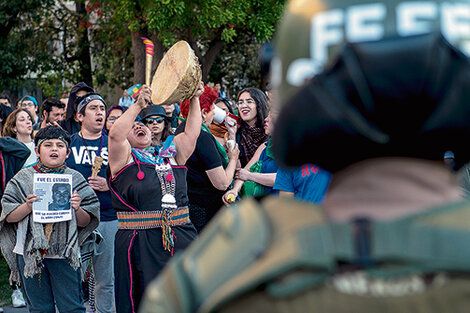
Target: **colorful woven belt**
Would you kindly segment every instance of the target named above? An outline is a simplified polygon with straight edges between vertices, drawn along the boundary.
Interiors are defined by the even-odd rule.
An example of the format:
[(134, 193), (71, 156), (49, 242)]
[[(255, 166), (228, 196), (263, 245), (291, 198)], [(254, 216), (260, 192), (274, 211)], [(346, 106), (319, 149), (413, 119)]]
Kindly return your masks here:
[(117, 212), (118, 222), (118, 229), (146, 229), (161, 228), (169, 220), (169, 226), (174, 226), (186, 224), (190, 222), (189, 213), (188, 207), (181, 207), (171, 211), (164, 210), (152, 211), (126, 212)]

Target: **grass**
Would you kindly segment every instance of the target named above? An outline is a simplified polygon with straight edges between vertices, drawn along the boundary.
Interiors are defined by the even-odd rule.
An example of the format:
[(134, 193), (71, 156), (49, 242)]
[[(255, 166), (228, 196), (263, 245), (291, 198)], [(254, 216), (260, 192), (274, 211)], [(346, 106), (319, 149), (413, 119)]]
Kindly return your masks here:
[(10, 305), (11, 303), (11, 298), (12, 290), (9, 284), (9, 271), (8, 266), (4, 258), (0, 256), (0, 308), (1, 306)]

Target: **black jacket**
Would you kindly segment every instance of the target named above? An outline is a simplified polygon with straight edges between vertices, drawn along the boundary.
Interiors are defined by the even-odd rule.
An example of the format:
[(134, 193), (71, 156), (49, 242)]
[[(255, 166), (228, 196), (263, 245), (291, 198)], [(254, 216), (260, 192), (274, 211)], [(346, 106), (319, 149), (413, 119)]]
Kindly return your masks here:
[(27, 146), (15, 139), (8, 137), (0, 137), (0, 164), (1, 168), (0, 177), (1, 181), (0, 188), (0, 198), (2, 197), (7, 183), (23, 166), (30, 154), (30, 151)]

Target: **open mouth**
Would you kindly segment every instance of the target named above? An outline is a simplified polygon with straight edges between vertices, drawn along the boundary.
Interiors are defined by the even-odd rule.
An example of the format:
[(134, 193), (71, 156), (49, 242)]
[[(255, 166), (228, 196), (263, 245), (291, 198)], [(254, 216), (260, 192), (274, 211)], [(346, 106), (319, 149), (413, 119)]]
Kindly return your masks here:
[(50, 156), (50, 158), (53, 158), (54, 159), (58, 157), (58, 154), (54, 153), (53, 152)]
[(104, 119), (100, 117), (101, 118), (97, 118), (96, 121), (96, 122), (101, 123), (105, 120)]
[(136, 133), (137, 137), (142, 137), (146, 136), (146, 135), (145, 131), (141, 130), (138, 130)]
[(241, 113), (245, 115), (249, 113), (251, 111), (248, 109), (243, 109), (242, 108)]

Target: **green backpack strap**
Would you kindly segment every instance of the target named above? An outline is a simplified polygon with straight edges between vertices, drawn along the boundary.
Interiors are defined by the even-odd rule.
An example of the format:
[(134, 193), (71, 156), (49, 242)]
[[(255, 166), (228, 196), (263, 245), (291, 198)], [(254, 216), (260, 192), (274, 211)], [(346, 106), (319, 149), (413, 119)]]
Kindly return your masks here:
[(374, 240), (374, 257), (378, 259), (401, 259), (408, 263), (417, 265), (425, 271), (461, 271), (470, 272), (470, 203), (467, 201), (434, 208), (426, 211), (391, 223), (376, 222), (374, 226), (375, 233)]
[[(370, 225), (370, 258), (378, 263), (401, 264), (402, 273), (412, 272), (417, 273), (444, 271), (459, 271), (470, 272), (470, 236), (470, 202), (466, 201), (433, 208), (423, 212), (391, 221), (372, 221)], [(331, 227), (335, 241), (335, 259), (340, 259), (354, 263), (357, 258), (354, 223), (333, 224)], [(396, 267), (389, 273), (381, 268), (374, 269), (369, 271), (371, 275), (398, 275), (401, 271)]]

